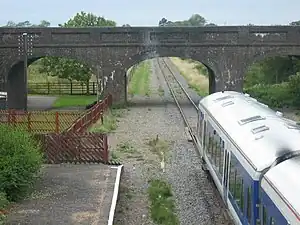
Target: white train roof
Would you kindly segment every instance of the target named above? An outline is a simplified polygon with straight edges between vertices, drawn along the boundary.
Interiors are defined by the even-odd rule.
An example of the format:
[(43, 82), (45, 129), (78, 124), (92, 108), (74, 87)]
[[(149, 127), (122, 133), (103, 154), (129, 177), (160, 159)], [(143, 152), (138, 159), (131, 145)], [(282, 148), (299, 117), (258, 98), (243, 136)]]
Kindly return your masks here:
[(285, 153), (300, 150), (300, 129), (296, 122), (284, 118), (267, 106), (248, 96), (241, 93), (230, 91), (213, 93), (200, 101), (199, 107), (204, 107), (207, 111), (231, 138), (237, 146), (240, 152), (252, 166), (256, 171), (261, 171), (269, 167), (279, 157)]
[(282, 200), (293, 213), (296, 218), (298, 222), (297, 225), (300, 221), (300, 191), (299, 193), (300, 187), (300, 181), (299, 177), (300, 167), (300, 157), (294, 157), (296, 158), (289, 159), (271, 168), (264, 176), (264, 178), (271, 187), (275, 190)]

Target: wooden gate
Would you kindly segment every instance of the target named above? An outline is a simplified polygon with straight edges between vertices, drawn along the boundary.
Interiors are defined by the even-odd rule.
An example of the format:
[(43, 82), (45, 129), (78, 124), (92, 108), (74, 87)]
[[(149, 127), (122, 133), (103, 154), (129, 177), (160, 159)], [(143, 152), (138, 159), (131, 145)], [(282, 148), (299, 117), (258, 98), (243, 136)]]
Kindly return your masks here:
[(65, 163), (108, 163), (108, 153), (107, 138), (106, 134), (85, 132), (86, 133), (75, 133), (71, 132), (69, 133), (61, 133), (59, 134), (55, 133), (39, 135), (39, 139), (40, 139), (43, 146), (46, 163), (54, 164)]

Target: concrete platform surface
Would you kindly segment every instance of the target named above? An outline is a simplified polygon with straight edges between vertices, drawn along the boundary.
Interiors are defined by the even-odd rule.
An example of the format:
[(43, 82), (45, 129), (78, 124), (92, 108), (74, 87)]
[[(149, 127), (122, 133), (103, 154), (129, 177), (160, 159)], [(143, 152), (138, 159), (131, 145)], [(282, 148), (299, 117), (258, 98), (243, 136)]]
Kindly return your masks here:
[(115, 188), (116, 176), (119, 180), (121, 167), (114, 167), (106, 165), (82, 165), (63, 164), (59, 165), (45, 165), (42, 170), (42, 178), (37, 184), (33, 193), (25, 200), (13, 207), (8, 217), (8, 224), (15, 225), (72, 225), (82, 224), (87, 225), (104, 225), (108, 224), (109, 214), (113, 217), (115, 202), (112, 205), (112, 200), (115, 201), (117, 196), (113, 197), (114, 191), (118, 191), (118, 188)]

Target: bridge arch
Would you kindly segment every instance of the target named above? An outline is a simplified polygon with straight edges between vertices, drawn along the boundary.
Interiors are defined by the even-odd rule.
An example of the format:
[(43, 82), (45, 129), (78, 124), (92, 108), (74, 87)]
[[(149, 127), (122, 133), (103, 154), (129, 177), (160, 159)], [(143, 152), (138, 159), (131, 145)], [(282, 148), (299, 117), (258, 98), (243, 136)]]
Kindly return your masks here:
[[(6, 81), (6, 87), (8, 103), (8, 108), (19, 109), (23, 109), (27, 108), (27, 86), (26, 81), (28, 84), (27, 78), (25, 81), (24, 74), (24, 61), (21, 57), (21, 59), (16, 59), (9, 62), (5, 79)], [(49, 57), (55, 57), (60, 58), (71, 59), (81, 63), (85, 65), (93, 71), (94, 75), (96, 71), (94, 65), (89, 61), (80, 59), (79, 57), (70, 56), (62, 54), (53, 54), (49, 55), (43, 54), (35, 54), (28, 57), (27, 64), (27, 69), (33, 63), (38, 60), (42, 58)]]

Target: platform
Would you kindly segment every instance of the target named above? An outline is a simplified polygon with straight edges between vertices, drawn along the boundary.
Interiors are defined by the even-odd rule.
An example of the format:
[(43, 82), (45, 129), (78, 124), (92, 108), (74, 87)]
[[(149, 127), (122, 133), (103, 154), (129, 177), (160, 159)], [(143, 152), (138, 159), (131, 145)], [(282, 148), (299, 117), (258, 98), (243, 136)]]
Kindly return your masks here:
[[(42, 177), (31, 196), (11, 209), (8, 218), (8, 224), (33, 225), (47, 224), (48, 225), (75, 225), (80, 224), (107, 225), (112, 225), (112, 221), (116, 204), (118, 189), (122, 166), (94, 165), (83, 165), (61, 164), (59, 165), (45, 165), (42, 170)], [(109, 222), (109, 216), (112, 217)]]

